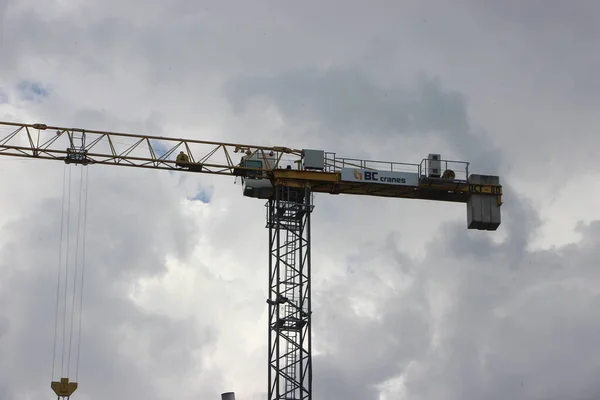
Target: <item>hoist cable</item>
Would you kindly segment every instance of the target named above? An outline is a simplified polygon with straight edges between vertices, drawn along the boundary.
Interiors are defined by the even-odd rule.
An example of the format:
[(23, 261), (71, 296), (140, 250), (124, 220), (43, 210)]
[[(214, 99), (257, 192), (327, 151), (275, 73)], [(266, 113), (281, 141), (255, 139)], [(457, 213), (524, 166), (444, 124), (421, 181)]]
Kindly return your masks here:
[(72, 169), (69, 167), (69, 181), (68, 196), (67, 219), (67, 231), (66, 250), (65, 277), (64, 313), (63, 332), (63, 346), (61, 366), (61, 377), (64, 377), (64, 361), (66, 342), (67, 307), (68, 279), (68, 269), (69, 259), (68, 259), (70, 244), (70, 215), (71, 193), (71, 179), (72, 175), (71, 173)]
[(59, 249), (58, 262), (57, 285), (56, 299), (55, 316), (54, 337), (53, 346), (52, 369), (52, 374), (51, 378), (54, 378), (56, 355), (57, 334), (58, 328), (58, 319), (60, 292), (60, 278), (62, 267), (62, 255), (64, 223), (65, 196), (66, 190), (66, 172), (67, 166), (65, 164), (63, 174), (63, 187), (61, 205), (61, 219), (60, 228)]
[(73, 279), (73, 287), (70, 324), (67, 363), (67, 377), (70, 377), (71, 354), (72, 346), (73, 328), (75, 312), (75, 302), (77, 290), (77, 283), (78, 261), (79, 248), (81, 227), (82, 211), (83, 180), (83, 169), (80, 169), (80, 181), (79, 190), (78, 211), (76, 236), (75, 255), (75, 259)]
[(78, 339), (77, 344), (76, 367), (75, 378), (77, 382), (78, 380), (79, 364), (80, 354), (82, 326), (83, 294), (84, 288), (84, 281), (86, 245), (87, 219), (88, 190), (89, 186), (89, 169), (86, 168), (85, 190), (84, 201), (84, 213), (83, 234), (82, 253), (81, 276), (80, 301), (79, 316)]

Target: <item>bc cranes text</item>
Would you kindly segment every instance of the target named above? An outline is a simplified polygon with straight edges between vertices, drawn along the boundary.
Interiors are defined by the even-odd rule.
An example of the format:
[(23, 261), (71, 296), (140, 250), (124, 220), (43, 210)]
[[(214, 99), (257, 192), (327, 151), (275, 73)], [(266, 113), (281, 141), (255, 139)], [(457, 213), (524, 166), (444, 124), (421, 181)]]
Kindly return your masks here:
[(399, 172), (393, 171), (367, 170), (350, 168), (343, 168), (341, 172), (343, 181), (364, 182), (397, 185), (418, 186), (418, 174), (414, 173)]

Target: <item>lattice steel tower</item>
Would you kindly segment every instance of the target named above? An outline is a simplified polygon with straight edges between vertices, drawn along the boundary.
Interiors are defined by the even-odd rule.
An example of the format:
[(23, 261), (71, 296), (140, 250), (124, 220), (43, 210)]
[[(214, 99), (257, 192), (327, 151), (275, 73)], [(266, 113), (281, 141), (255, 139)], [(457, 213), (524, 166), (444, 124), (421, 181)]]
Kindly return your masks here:
[(269, 262), (269, 335), (268, 400), (311, 400), (312, 385), (310, 275), (311, 271), (310, 238), (310, 216), (313, 209), (312, 194), (308, 188), (301, 189), (282, 186), (275, 186), (275, 196), (267, 202), (267, 226), (269, 230), (270, 257)]

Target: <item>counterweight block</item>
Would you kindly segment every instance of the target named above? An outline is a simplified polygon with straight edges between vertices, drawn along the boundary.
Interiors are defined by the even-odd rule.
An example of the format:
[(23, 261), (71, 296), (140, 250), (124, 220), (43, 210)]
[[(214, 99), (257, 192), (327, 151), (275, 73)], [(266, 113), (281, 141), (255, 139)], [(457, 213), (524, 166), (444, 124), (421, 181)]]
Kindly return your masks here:
[(76, 390), (79, 385), (75, 382), (69, 382), (69, 378), (61, 378), (60, 382), (56, 381), (51, 382), (51, 387), (55, 393), (59, 398), (68, 399)]
[[(494, 193), (472, 193), (467, 202), (467, 211), (468, 229), (473, 229), (489, 231), (496, 231), (501, 222), (501, 211), (499, 199), (499, 195)], [(476, 185), (500, 185), (500, 180), (498, 176), (473, 174), (469, 176), (469, 184)]]

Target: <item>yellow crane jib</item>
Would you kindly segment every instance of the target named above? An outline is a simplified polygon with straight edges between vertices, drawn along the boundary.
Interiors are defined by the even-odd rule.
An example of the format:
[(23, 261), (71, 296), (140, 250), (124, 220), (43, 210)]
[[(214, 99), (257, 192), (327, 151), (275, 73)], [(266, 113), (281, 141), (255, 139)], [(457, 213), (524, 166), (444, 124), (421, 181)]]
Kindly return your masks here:
[(51, 382), (51, 387), (59, 399), (69, 399), (71, 395), (75, 392), (78, 386), (77, 382), (70, 382), (68, 378), (61, 378), (61, 381), (55, 381)]
[(0, 155), (52, 159), (81, 165), (98, 164), (160, 169), (225, 175), (242, 178), (243, 196), (261, 199), (272, 198), (276, 184), (298, 188), (309, 187), (313, 193), (348, 194), (467, 203), (468, 229), (496, 230), (500, 224), (500, 208), (502, 204), (502, 188), (498, 176), (469, 174), (469, 162), (442, 159), (440, 154), (430, 154), (419, 163), (386, 162), (337, 157), (335, 153), (311, 149), (299, 150), (283, 146), (261, 146), (104, 131), (57, 127), (44, 124), (31, 124), (0, 122), (0, 128), (12, 130), (4, 134), (0, 131)]

